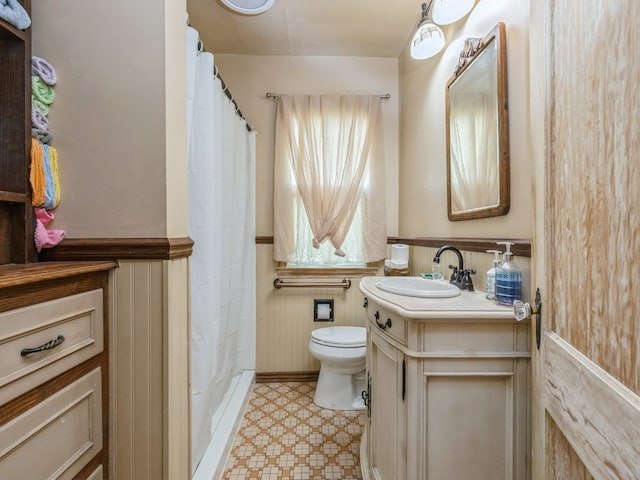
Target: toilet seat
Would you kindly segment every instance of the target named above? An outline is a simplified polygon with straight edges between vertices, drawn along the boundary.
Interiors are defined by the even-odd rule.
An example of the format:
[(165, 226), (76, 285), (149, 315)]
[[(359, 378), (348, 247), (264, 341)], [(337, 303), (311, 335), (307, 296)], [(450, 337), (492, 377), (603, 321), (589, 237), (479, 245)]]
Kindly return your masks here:
[(366, 346), (366, 329), (363, 327), (341, 326), (335, 327), (325, 327), (313, 330), (311, 334), (312, 342), (326, 346), (340, 348), (357, 348)]

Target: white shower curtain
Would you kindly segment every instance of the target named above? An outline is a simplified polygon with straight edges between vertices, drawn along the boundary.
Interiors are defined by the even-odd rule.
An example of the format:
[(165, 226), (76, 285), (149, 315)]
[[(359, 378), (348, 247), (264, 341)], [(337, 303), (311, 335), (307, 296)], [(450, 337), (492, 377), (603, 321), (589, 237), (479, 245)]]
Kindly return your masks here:
[(232, 103), (223, 92), (220, 80), (213, 76), (213, 54), (198, 51), (198, 34), (192, 27), (187, 28), (187, 98), (189, 138), (188, 197), (188, 214), (189, 236), (195, 241), (191, 261), (191, 314), (192, 466), (195, 470), (212, 437), (212, 416), (221, 403), (233, 376), (246, 369), (255, 369), (255, 304), (254, 191), (255, 133), (246, 131), (246, 121), (238, 116)]

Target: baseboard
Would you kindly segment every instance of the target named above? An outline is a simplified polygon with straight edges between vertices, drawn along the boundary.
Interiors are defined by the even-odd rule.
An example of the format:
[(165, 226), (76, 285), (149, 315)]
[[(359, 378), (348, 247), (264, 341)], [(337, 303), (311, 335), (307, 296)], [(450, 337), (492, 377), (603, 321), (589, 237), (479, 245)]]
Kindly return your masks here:
[(298, 372), (266, 372), (256, 373), (256, 383), (273, 383), (296, 382), (316, 382), (318, 378), (319, 372), (317, 371), (302, 371)]

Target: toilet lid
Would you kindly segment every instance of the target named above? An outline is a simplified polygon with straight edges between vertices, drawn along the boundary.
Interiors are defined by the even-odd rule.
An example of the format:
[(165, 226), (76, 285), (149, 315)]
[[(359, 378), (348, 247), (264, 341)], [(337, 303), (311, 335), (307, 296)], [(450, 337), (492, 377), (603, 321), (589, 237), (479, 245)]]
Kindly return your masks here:
[(324, 345), (342, 347), (362, 347), (366, 345), (366, 329), (363, 327), (341, 326), (335, 327), (325, 327), (314, 330), (311, 335), (314, 342)]

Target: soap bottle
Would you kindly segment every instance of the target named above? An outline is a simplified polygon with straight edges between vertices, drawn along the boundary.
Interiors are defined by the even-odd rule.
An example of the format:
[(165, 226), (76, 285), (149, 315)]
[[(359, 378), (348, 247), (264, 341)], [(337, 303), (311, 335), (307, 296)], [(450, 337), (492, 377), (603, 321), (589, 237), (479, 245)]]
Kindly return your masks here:
[(495, 300), (495, 288), (496, 272), (499, 266), (500, 262), (500, 255), (502, 252), (498, 250), (487, 250), (486, 253), (494, 253), (494, 258), (492, 266), (486, 273), (486, 298), (490, 300)]
[(496, 271), (495, 296), (496, 303), (507, 305), (512, 305), (514, 301), (521, 300), (521, 296), (522, 274), (518, 267), (512, 258), (513, 255), (510, 250), (512, 242), (496, 242), (499, 244), (505, 245), (506, 249), (504, 256), (504, 261), (499, 266)]

